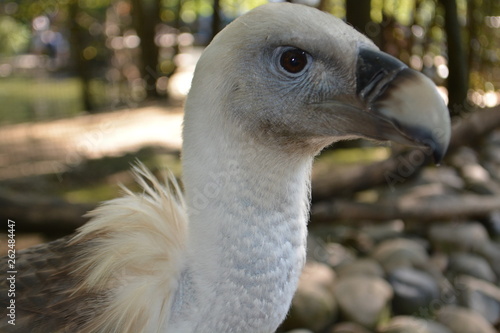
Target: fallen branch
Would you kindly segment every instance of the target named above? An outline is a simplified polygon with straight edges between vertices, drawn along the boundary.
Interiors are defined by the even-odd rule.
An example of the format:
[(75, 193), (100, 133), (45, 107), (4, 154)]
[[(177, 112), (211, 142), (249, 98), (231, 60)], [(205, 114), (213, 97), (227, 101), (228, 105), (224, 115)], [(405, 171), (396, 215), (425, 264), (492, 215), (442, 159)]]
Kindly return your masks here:
[(480, 109), (471, 113), (465, 113), (459, 118), (454, 119), (454, 123), (452, 129), (452, 137), (448, 151), (451, 152), (462, 146), (469, 145), (474, 145), (491, 132), (500, 127), (500, 106), (495, 107), (496, 108)]
[[(313, 202), (317, 202), (334, 197), (346, 196), (359, 191), (385, 184), (390, 187), (400, 184), (417, 175), (421, 168), (431, 162), (430, 154), (423, 149), (416, 149), (403, 152), (386, 160), (368, 165), (360, 165), (345, 169), (334, 170), (329, 174), (320, 178), (313, 179), (312, 186), (312, 196)], [(492, 109), (482, 109), (470, 114), (465, 114), (455, 122), (452, 131), (452, 136), (449, 148), (449, 153), (464, 145), (472, 145), (489, 133), (500, 126), (500, 106)]]
[(479, 218), (488, 216), (492, 211), (500, 209), (500, 196), (486, 196), (465, 194), (458, 196), (437, 197), (425, 198), (404, 198), (400, 200), (391, 202), (385, 201), (374, 203), (362, 203), (340, 199), (336, 199), (329, 202), (323, 202), (315, 204), (312, 208), (311, 219), (313, 223), (321, 223), (330, 222), (338, 220), (355, 220), (380, 221), (396, 219), (411, 220), (422, 222), (427, 222), (439, 220), (445, 220), (469, 218)]
[(95, 207), (93, 204), (73, 204), (58, 198), (34, 196), (32, 195), (26, 196), (15, 193), (0, 191), (0, 219), (4, 221), (8, 219), (12, 220), (16, 222), (15, 227), (16, 232), (39, 232), (48, 235), (52, 235), (69, 234), (82, 225), (89, 219), (82, 216)]
[(354, 165), (348, 169), (344, 168), (340, 169), (333, 169), (331, 173), (320, 178), (313, 178), (312, 183), (312, 201), (314, 203), (336, 197), (346, 197), (356, 192), (382, 185), (386, 185), (390, 188), (405, 182), (418, 174), (422, 167), (430, 163), (431, 159), (429, 153), (422, 150), (415, 149), (415, 150), (405, 152), (385, 160), (367, 165)]

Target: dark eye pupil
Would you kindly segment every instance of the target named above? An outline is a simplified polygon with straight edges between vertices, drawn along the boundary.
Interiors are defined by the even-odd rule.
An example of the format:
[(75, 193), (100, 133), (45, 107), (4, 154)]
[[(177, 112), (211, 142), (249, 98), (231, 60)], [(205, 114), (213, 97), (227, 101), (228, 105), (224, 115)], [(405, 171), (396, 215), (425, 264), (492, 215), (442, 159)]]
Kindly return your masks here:
[(290, 73), (297, 73), (303, 70), (307, 64), (308, 61), (306, 52), (298, 49), (293, 49), (285, 51), (282, 55), (280, 59), (280, 63), (283, 69)]

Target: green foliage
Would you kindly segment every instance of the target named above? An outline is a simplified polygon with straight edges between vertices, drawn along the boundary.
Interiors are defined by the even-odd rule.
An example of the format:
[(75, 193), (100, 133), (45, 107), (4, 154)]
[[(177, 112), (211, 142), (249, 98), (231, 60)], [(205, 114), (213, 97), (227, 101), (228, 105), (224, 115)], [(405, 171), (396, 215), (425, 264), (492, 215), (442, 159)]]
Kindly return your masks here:
[(394, 0), (388, 0), (384, 1), (373, 1), (378, 5), (374, 9), (377, 14), (378, 11), (378, 19), (380, 19), (381, 13), (389, 17), (393, 17), (400, 23), (404, 25), (410, 24), (413, 16), (415, 5), (415, 0), (402, 0), (398, 1)]
[(109, 5), (110, 7), (111, 1), (109, 0), (79, 0), (79, 5), (81, 8), (94, 9), (98, 9), (107, 8)]
[(59, 118), (77, 115), (81, 113), (82, 107), (79, 96), (80, 92), (80, 85), (79, 80), (75, 78), (69, 79), (47, 79), (39, 80), (31, 78), (5, 78), (0, 80), (0, 98), (2, 105), (0, 108), (0, 124), (25, 122), (34, 120)]
[(99, 202), (112, 199), (121, 195), (122, 193), (119, 188), (115, 185), (109, 185), (111, 184), (94, 184), (73, 189), (72, 189), (60, 194), (63, 198), (73, 203), (92, 203)]
[(16, 10), (12, 14), (13, 17), (29, 24), (32, 19), (40, 15), (54, 16), (62, 12), (70, 0), (47, 0), (41, 1), (25, 0), (11, 1), (10, 4), (14, 4)]
[(234, 18), (256, 7), (264, 4), (269, 1), (263, 0), (248, 0), (244, 1), (238, 0), (221, 0), (221, 7), (225, 15), (230, 18)]
[(25, 25), (13, 18), (8, 16), (0, 16), (0, 40), (2, 41), (0, 44), (0, 55), (5, 56), (9, 56), (17, 54), (26, 50), (29, 44), (30, 38), (30, 34), (29, 30), (26, 25)]
[[(182, 0), (182, 7), (180, 11), (182, 20), (186, 23), (193, 23), (199, 16), (204, 17), (210, 17), (213, 13), (213, 1), (209, 0)], [(232, 19), (237, 17), (249, 10), (250, 10), (269, 1), (263, 0), (248, 0), (244, 1), (238, 0), (221, 0), (221, 8), (225, 17)], [(165, 8), (161, 15), (163, 21), (174, 21), (176, 9), (179, 4), (179, 0), (163, 0), (162, 4)]]

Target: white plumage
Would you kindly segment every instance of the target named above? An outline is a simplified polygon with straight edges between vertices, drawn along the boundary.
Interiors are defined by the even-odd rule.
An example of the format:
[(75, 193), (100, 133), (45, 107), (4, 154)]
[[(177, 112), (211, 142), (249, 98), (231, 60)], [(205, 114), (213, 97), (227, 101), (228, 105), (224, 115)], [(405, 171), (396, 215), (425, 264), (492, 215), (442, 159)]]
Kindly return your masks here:
[[(183, 159), (185, 204), (174, 180), (167, 189), (142, 167), (135, 167), (135, 173), (145, 192), (140, 194), (127, 193), (125, 197), (110, 201), (91, 213), (92, 220), (73, 237), (30, 250), (24, 254), (25, 262), (37, 262), (38, 272), (47, 272), (49, 278), (27, 288), (19, 299), (24, 317), (19, 323), (20, 330), (36, 328), (40, 331), (217, 333), (232, 332), (274, 332), (286, 315), (305, 259), (306, 226), (309, 204), (310, 171), (314, 156), (324, 147), (335, 141), (360, 137), (379, 140), (391, 140), (429, 147), (437, 158), (442, 157), (449, 141), (450, 127), (446, 108), (430, 80), (380, 51), (366, 38), (336, 18), (308, 7), (283, 3), (265, 5), (239, 18), (220, 33), (207, 48), (199, 61), (185, 108)], [(43, 301), (33, 295), (48, 298)]]

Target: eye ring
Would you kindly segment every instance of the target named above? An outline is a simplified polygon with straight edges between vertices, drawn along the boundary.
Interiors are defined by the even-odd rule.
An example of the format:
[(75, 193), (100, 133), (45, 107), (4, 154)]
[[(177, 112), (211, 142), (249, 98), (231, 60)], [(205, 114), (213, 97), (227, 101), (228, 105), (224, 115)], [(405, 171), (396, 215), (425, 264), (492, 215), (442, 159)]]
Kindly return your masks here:
[(307, 66), (309, 62), (309, 57), (308, 53), (300, 49), (296, 48), (287, 48), (281, 53), (279, 61), (281, 68), (287, 72), (291, 74), (297, 74), (303, 71)]

